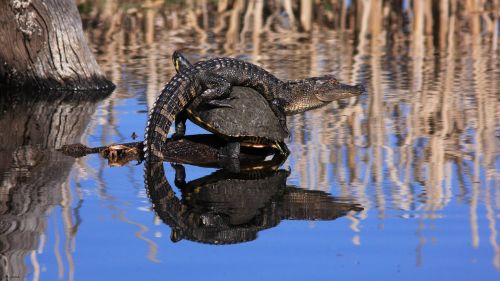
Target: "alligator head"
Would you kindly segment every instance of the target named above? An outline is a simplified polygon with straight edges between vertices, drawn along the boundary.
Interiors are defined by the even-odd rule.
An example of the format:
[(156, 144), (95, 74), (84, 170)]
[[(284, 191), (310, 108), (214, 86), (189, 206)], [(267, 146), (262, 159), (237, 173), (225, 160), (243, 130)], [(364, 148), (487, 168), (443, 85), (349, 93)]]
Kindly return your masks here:
[(332, 75), (324, 75), (326, 76), (307, 78), (303, 80), (311, 82), (313, 88), (313, 92), (318, 99), (324, 102), (330, 102), (335, 100), (357, 96), (361, 94), (365, 91), (364, 87), (361, 85), (349, 85), (341, 83)]
[(313, 77), (297, 80), (291, 80), (287, 81), (287, 85), (291, 88), (292, 97), (289, 102), (285, 107), (286, 114), (290, 115), (302, 112), (323, 106), (333, 101), (337, 100), (361, 95), (366, 89), (361, 85), (350, 85), (344, 84), (331, 75), (324, 75), (326, 76)]

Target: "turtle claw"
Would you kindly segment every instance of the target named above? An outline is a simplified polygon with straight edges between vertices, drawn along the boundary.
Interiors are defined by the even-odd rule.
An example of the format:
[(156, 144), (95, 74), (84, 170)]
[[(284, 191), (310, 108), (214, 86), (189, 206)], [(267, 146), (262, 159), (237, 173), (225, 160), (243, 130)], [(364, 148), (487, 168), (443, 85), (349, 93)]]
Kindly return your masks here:
[(287, 157), (290, 153), (290, 151), (284, 142), (279, 142), (279, 141), (275, 143), (275, 146), (279, 152), (280, 155)]

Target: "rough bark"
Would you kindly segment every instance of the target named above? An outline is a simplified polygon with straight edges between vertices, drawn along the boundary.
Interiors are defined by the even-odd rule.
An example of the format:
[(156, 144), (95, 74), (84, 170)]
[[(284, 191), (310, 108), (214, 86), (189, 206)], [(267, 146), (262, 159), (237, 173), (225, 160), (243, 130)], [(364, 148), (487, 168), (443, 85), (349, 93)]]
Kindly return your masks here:
[(111, 89), (115, 86), (104, 77), (91, 51), (83, 34), (81, 20), (74, 1), (70, 0), (0, 0), (0, 57), (0, 85), (19, 88), (80, 90), (91, 90)]
[[(96, 106), (94, 101), (88, 99), (88, 95), (80, 95), (80, 99), (71, 95), (43, 95), (43, 101), (41, 95), (32, 96), (17, 92), (0, 95), (0, 131), (5, 133), (0, 134), (0, 186), (0, 280), (24, 280), (27, 270), (25, 264), (26, 256), (37, 248), (39, 236), (44, 233), (47, 223), (47, 213), (55, 206), (63, 204), (65, 191), (68, 187), (67, 182), (68, 176), (74, 162), (73, 158), (65, 156), (54, 149), (64, 144), (78, 141), (85, 128)], [(78, 223), (70, 225), (75, 233)]]

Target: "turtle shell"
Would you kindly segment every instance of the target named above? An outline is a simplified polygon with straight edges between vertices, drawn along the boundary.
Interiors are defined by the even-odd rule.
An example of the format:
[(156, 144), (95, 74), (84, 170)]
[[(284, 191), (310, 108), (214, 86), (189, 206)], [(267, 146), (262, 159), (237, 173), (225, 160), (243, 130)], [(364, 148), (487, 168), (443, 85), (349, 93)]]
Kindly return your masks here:
[(225, 107), (208, 107), (200, 104), (201, 100), (200, 98), (194, 100), (187, 110), (190, 120), (209, 131), (216, 134), (226, 137), (240, 138), (243, 141), (258, 142), (262, 139), (273, 141), (282, 141), (287, 137), (287, 133), (283, 129), (280, 124), (278, 119), (271, 109), (266, 99), (258, 92), (252, 88), (244, 87), (233, 87), (227, 102), (233, 108)]

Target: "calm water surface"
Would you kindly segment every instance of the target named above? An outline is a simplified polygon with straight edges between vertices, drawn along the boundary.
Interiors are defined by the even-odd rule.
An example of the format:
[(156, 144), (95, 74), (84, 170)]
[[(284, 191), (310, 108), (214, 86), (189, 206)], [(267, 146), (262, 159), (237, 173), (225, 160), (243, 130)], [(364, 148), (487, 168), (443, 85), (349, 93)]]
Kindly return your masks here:
[[(498, 39), (480, 33), (451, 31), (445, 36), (434, 38), (410, 24), (415, 32), (393, 33), (363, 21), (356, 31), (332, 29), (314, 25), (309, 33), (281, 30), (269, 31), (259, 36), (242, 32), (233, 34), (230, 26), (217, 33), (196, 29), (181, 10), (179, 28), (172, 28), (172, 16), (161, 16), (146, 9), (137, 15), (133, 13), (104, 40), (99, 28), (87, 27), (86, 31), (102, 68), (117, 85), (116, 91), (104, 100), (75, 107), (81, 116), (78, 126), (68, 125), (71, 136), (39, 141), (51, 149), (32, 161), (28, 168), (16, 166), (16, 160), (4, 167), (2, 177), (2, 264), (11, 280), (156, 280), (175, 279), (196, 280), (361, 280), (365, 279), (440, 280), (498, 280), (500, 273), (499, 221), (500, 217), (500, 64)], [(81, 142), (91, 147), (131, 141), (134, 132), (142, 139), (148, 111), (164, 84), (174, 73), (169, 55), (176, 49), (182, 49), (193, 60), (220, 55), (239, 57), (262, 66), (284, 80), (332, 73), (345, 83), (363, 83), (369, 91), (366, 95), (288, 118), (291, 137), (286, 141), (292, 153), (281, 168), (291, 174), (281, 182), (290, 198), (296, 193), (331, 195), (361, 205), (365, 210), (348, 212), (333, 220), (303, 220), (286, 214), (286, 199), (273, 199), (282, 214), (273, 225), (258, 230), (256, 239), (229, 245), (215, 245), (183, 239), (175, 243), (171, 240), (171, 229), (154, 212), (144, 185), (142, 164), (131, 163), (120, 167), (109, 167), (105, 160), (96, 155), (73, 159), (53, 150), (63, 144)], [(186, 166), (187, 182), (211, 175), (216, 169)], [(33, 147), (18, 142), (15, 160)], [(165, 162), (165, 174), (170, 184), (174, 184), (174, 169)], [(76, 113), (63, 102), (57, 116)], [(3, 127), (11, 123), (14, 114), (3, 114)], [(201, 129), (189, 123), (188, 134), (203, 133)], [(180, 189), (173, 188), (178, 197), (182, 196)], [(258, 213), (265, 208), (247, 210)], [(367, 15), (378, 11), (365, 10)], [(306, 204), (302, 208), (314, 208)]]

